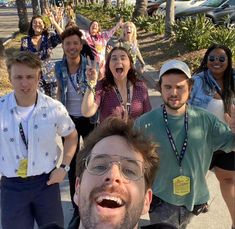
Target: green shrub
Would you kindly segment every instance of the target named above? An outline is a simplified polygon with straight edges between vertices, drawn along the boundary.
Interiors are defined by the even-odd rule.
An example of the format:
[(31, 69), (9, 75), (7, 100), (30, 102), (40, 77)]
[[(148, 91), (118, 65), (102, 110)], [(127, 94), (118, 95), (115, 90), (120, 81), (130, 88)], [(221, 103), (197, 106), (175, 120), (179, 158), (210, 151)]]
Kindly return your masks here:
[(209, 38), (210, 42), (211, 43), (222, 44), (228, 47), (232, 50), (233, 56), (235, 59), (235, 29), (230, 29), (220, 26), (222, 27), (217, 27), (216, 30), (212, 31)]
[(216, 29), (213, 23), (209, 19), (202, 15), (197, 16), (199, 17), (188, 17), (184, 20), (177, 20), (174, 29), (176, 36), (176, 40), (179, 41), (183, 41), (190, 50), (197, 50), (201, 49), (206, 48), (210, 45), (210, 34)]

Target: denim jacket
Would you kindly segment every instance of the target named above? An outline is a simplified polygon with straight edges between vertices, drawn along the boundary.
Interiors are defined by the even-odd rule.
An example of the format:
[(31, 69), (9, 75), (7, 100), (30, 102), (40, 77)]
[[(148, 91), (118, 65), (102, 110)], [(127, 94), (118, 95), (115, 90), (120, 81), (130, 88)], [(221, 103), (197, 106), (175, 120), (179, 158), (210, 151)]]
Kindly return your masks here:
[[(210, 71), (211, 70), (207, 70), (199, 73), (198, 74), (193, 76), (194, 82), (192, 91), (190, 97), (189, 102), (192, 106), (193, 105), (206, 109), (209, 103), (213, 98), (217, 90), (221, 90), (219, 86), (214, 79)], [(209, 80), (206, 80), (206, 73), (207, 75), (207, 79)]]
[[(56, 77), (58, 81), (60, 84), (61, 93), (61, 97), (60, 100), (65, 107), (66, 107), (67, 99), (67, 91), (69, 76), (66, 57), (62, 57), (64, 58), (62, 60), (57, 62), (55, 66), (55, 71)], [(81, 76), (79, 80), (79, 87), (82, 94), (83, 96), (85, 92), (87, 87), (87, 83), (86, 74), (85, 75), (87, 61), (85, 57), (81, 55)]]

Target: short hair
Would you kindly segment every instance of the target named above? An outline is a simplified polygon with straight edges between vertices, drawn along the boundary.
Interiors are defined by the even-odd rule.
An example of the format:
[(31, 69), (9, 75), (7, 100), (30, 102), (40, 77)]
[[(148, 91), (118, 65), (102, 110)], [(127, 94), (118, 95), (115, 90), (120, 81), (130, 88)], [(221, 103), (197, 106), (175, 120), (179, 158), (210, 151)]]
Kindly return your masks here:
[(119, 118), (115, 117), (109, 117), (103, 122), (95, 129), (90, 134), (84, 141), (84, 148), (79, 152), (77, 156), (76, 170), (76, 174), (81, 180), (85, 167), (85, 159), (90, 155), (92, 150), (94, 146), (104, 138), (111, 136), (116, 135), (120, 136), (127, 140), (128, 144), (141, 154), (144, 160), (144, 176), (146, 188), (151, 188), (153, 184), (155, 178), (155, 174), (157, 169), (159, 165), (159, 159), (157, 150), (158, 148), (157, 144), (150, 138), (144, 135), (138, 130), (133, 127), (133, 121), (129, 121), (125, 122), (125, 121)]
[(8, 71), (10, 74), (10, 70), (12, 66), (13, 65), (19, 63), (19, 64), (23, 64), (29, 67), (34, 69), (37, 68), (41, 70), (41, 61), (38, 56), (37, 54), (27, 51), (16, 51), (14, 54), (8, 57), (6, 62)]
[(61, 38), (63, 42), (65, 38), (75, 35), (77, 35), (82, 42), (82, 33), (77, 26), (71, 26), (73, 27), (69, 27), (62, 32), (61, 37)]
[(193, 84), (193, 82), (194, 82), (192, 78), (189, 79), (183, 71), (179, 69), (171, 69), (167, 71), (162, 75), (162, 77), (160, 77), (160, 79), (157, 84), (157, 88), (160, 92), (161, 90), (162, 78), (165, 76), (163, 75), (170, 74), (177, 74), (175, 75), (180, 74), (185, 74), (185, 76), (186, 76), (188, 80), (187, 81), (190, 88), (192, 88)]

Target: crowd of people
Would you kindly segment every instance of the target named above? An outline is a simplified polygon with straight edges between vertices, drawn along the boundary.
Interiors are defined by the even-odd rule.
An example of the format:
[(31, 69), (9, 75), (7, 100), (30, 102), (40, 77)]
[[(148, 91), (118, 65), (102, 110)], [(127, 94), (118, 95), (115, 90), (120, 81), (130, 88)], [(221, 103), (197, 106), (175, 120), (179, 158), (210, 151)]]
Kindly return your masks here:
[[(235, 110), (234, 101), (235, 95), (234, 74), (232, 66), (232, 54), (230, 49), (223, 45), (215, 44), (208, 48), (198, 69), (192, 74), (187, 64), (178, 60), (170, 60), (164, 63), (160, 69), (158, 87), (163, 100), (162, 107), (152, 109), (147, 86), (141, 77), (144, 71), (145, 63), (138, 46), (136, 28), (133, 22), (120, 20), (111, 30), (102, 31), (98, 21), (91, 21), (88, 31), (79, 29), (76, 23), (72, 5), (68, 4), (63, 13), (60, 8), (53, 11), (46, 10), (51, 26), (50, 31), (42, 16), (33, 16), (27, 36), (22, 38), (20, 51), (6, 60), (9, 79), (13, 88), (12, 92), (0, 98), (0, 145), (1, 201), (1, 221), (3, 229), (33, 229), (35, 220), (41, 229), (65, 228), (60, 196), (59, 185), (68, 173), (71, 201), (74, 209), (68, 229), (101, 228), (116, 228), (137, 229), (140, 216), (149, 213), (151, 224), (142, 228), (185, 229), (193, 216), (208, 211), (209, 192), (206, 181), (206, 175), (209, 169), (213, 169), (219, 182), (222, 195), (231, 215), (233, 229), (235, 228)], [(54, 63), (51, 59), (52, 50), (61, 42), (64, 55), (61, 60)], [(63, 154), (58, 156), (56, 136), (61, 136), (63, 144)], [(112, 46), (107, 43), (120, 28), (120, 37)], [(80, 147), (81, 137), (85, 144)], [(58, 158), (62, 158), (62, 162), (58, 163)]]

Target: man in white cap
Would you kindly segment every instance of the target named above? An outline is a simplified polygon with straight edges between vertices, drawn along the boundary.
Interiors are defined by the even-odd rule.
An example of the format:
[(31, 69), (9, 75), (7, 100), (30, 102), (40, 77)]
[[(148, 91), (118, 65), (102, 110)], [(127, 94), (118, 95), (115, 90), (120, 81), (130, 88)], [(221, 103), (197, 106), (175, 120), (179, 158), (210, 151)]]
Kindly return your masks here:
[[(214, 116), (206, 111), (189, 105), (187, 103), (193, 84), (189, 67), (184, 62), (176, 60), (170, 60), (162, 66), (160, 72), (159, 87), (164, 103), (161, 108), (156, 109), (144, 115), (136, 120), (135, 126), (154, 138), (160, 145), (159, 153), (160, 161), (160, 166), (153, 187), (153, 198), (152, 209), (150, 213), (151, 223), (162, 222), (167, 222), (181, 229), (186, 227), (193, 215), (198, 215), (205, 210), (206, 204), (209, 199), (209, 194), (205, 176), (209, 168), (213, 152), (220, 150), (227, 152), (234, 150), (234, 135), (231, 130), (234, 132), (234, 118), (231, 121), (231, 129)], [(233, 105), (232, 110), (234, 116), (235, 110)]]

